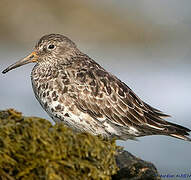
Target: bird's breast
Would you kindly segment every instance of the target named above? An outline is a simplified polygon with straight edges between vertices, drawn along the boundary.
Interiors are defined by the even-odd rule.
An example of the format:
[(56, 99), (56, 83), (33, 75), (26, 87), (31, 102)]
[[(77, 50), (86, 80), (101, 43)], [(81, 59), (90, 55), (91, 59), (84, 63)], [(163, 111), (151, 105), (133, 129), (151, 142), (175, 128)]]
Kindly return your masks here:
[(72, 102), (72, 98), (71, 98), (75, 91), (74, 88), (75, 88), (70, 77), (68, 77), (68, 73), (61, 69), (56, 68), (52, 67), (45, 67), (35, 66), (32, 72), (31, 77), (33, 89), (36, 97), (39, 102), (46, 111), (52, 112), (57, 111), (61, 111)]

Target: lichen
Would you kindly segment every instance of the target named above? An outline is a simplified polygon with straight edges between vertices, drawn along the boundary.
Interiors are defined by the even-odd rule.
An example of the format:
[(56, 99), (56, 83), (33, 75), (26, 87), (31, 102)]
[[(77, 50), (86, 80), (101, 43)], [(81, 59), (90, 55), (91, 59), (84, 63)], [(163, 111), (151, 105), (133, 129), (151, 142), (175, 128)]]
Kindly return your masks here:
[(114, 140), (112, 141), (108, 141), (98, 137), (85, 133), (74, 133), (73, 131), (62, 124), (57, 124), (53, 125), (47, 120), (41, 118), (31, 117), (25, 117), (20, 113), (12, 109), (4, 111), (0, 111), (0, 179), (7, 180), (20, 179), (25, 180), (25, 179), (29, 180), (44, 179), (50, 180), (87, 179), (96, 180), (100, 179), (107, 180), (111, 179), (111, 175), (115, 174), (117, 170), (115, 159), (115, 153), (117, 148)]

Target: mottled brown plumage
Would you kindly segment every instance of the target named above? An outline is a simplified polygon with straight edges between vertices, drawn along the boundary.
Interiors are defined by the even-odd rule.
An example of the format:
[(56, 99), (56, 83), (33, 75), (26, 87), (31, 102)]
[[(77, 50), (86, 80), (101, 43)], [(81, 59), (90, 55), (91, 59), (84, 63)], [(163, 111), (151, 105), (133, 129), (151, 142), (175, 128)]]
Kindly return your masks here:
[(106, 137), (116, 137), (119, 139), (133, 139), (137, 137), (149, 135), (167, 135), (190, 141), (190, 140), (187, 136), (190, 131), (189, 129), (182, 126), (165, 121), (164, 118), (169, 116), (145, 103), (124, 83), (116, 77), (108, 72), (88, 56), (80, 51), (72, 41), (63, 35), (55, 34), (50, 34), (42, 37), (36, 45), (33, 53), (26, 58), (12, 65), (2, 72), (5, 73), (14, 68), (30, 62), (35, 62), (37, 63), (33, 69), (31, 75), (32, 83), (35, 95), (42, 106), (52, 118), (54, 121), (63, 122), (70, 127), (77, 131), (86, 131), (96, 135), (100, 134)]

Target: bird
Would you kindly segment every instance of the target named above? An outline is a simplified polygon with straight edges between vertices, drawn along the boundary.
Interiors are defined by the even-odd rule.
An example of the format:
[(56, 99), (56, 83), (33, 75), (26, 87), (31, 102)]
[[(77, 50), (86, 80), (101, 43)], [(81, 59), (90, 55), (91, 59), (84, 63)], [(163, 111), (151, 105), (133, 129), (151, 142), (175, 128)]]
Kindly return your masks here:
[(131, 139), (135, 140), (139, 137), (151, 135), (164, 135), (173, 137), (188, 141), (191, 141), (189, 135), (190, 129), (174, 123), (164, 120), (170, 116), (153, 107), (142, 100), (123, 82), (114, 75), (107, 71), (85, 53), (81, 52), (75, 43), (66, 36), (59, 34), (47, 34), (40, 38), (31, 54), (6, 68), (2, 73), (6, 73), (11, 70), (23, 65), (30, 63), (36, 63), (31, 73), (32, 86), (36, 97), (42, 107), (55, 122), (62, 123), (71, 128), (76, 132), (87, 132), (94, 135), (100, 135), (107, 139), (114, 138), (121, 140), (126, 140)]

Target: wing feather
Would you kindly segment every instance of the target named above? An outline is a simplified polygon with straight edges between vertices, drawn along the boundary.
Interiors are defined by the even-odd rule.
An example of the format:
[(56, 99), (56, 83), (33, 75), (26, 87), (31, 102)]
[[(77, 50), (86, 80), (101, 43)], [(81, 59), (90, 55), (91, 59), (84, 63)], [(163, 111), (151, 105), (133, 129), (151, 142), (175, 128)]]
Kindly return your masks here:
[[(144, 104), (126, 84), (122, 82), (114, 76), (107, 72), (101, 68), (96, 68), (89, 70), (87, 68), (86, 72), (83, 68), (83, 76), (81, 71), (79, 75), (76, 75), (76, 80), (75, 81), (76, 85), (84, 86), (77, 89), (76, 106), (82, 109), (91, 115), (95, 119), (107, 119), (111, 122), (120, 126), (130, 126), (135, 125), (139, 126), (146, 123), (147, 121), (144, 115), (149, 110)], [(83, 78), (83, 83), (81, 82)]]

